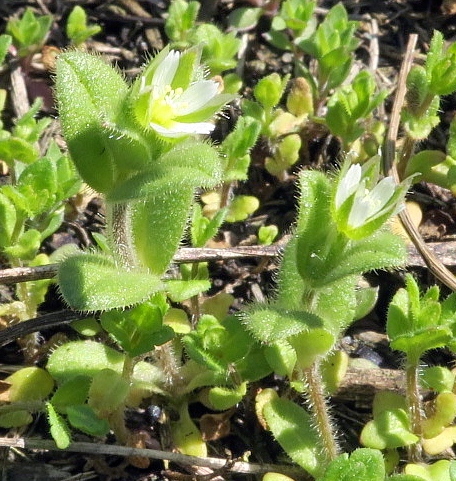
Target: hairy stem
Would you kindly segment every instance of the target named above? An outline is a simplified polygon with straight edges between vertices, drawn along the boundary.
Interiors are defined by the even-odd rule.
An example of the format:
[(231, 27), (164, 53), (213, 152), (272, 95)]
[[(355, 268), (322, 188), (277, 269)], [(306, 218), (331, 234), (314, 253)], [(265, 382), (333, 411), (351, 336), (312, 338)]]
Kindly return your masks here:
[(329, 412), (329, 408), (325, 396), (320, 370), (320, 364), (317, 359), (310, 368), (306, 369), (304, 372), (308, 387), (308, 398), (310, 406), (312, 410), (315, 423), (321, 440), (324, 453), (328, 461), (335, 459), (338, 454), (338, 447)]
[(137, 265), (137, 261), (135, 257), (130, 234), (130, 210), (128, 204), (120, 203), (115, 203), (108, 206), (108, 231), (111, 237), (117, 256), (124, 267), (128, 270), (132, 269)]
[[(422, 433), (422, 417), (421, 400), (419, 386), (419, 381), (418, 362), (413, 362), (415, 361), (409, 358), (408, 357), (406, 365), (406, 393), (411, 429), (414, 434), (421, 437)], [(419, 442), (416, 444), (409, 447), (409, 460), (412, 462), (419, 462), (421, 459), (421, 446)]]

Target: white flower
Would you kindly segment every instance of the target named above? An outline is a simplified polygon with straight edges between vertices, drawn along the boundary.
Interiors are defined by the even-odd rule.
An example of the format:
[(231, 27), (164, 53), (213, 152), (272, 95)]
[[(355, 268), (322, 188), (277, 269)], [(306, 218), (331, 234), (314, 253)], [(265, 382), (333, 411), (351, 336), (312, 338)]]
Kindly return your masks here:
[(163, 137), (180, 137), (192, 134), (209, 134), (214, 128), (214, 124), (209, 121), (215, 113), (235, 97), (227, 94), (219, 94), (220, 84), (214, 81), (201, 78), (199, 61), (200, 53), (195, 49), (182, 53), (166, 49), (156, 56), (145, 70), (139, 81), (133, 88), (134, 110), (138, 120), (142, 125), (155, 131)]
[(358, 239), (368, 236), (381, 227), (389, 217), (399, 212), (403, 206), (402, 200), (410, 184), (409, 180), (397, 185), (392, 177), (388, 176), (379, 181), (380, 171), (380, 162), (377, 155), (362, 166), (356, 164), (342, 168), (336, 187), (333, 200), (332, 212), (339, 229), (352, 239)]
[[(361, 226), (371, 219), (383, 213), (385, 208), (395, 193), (395, 183), (392, 177), (386, 177), (379, 182), (371, 191), (366, 190), (362, 192), (363, 189), (359, 189), (356, 193), (351, 211), (348, 220), (348, 225), (353, 228), (356, 228)], [(362, 182), (360, 186), (364, 187), (364, 182)]]

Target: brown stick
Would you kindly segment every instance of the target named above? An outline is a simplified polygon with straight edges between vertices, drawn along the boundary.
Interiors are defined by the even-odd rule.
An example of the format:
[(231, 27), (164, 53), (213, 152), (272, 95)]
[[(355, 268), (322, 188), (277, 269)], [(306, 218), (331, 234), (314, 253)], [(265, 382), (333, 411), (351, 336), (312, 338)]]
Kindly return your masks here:
[[(401, 68), (398, 80), (398, 85), (391, 115), (388, 132), (385, 145), (384, 162), (384, 169), (387, 174), (393, 176), (398, 184), (400, 180), (395, 160), (396, 148), (396, 142), (399, 130), (400, 114), (406, 93), (406, 79), (413, 62), (414, 51), (417, 39), (417, 34), (412, 34), (409, 39), (405, 56)], [(423, 240), (417, 229), (413, 223), (406, 208), (399, 213), (399, 217), (404, 228), (429, 269), (437, 279), (454, 291), (456, 291), (456, 278), (434, 254)]]

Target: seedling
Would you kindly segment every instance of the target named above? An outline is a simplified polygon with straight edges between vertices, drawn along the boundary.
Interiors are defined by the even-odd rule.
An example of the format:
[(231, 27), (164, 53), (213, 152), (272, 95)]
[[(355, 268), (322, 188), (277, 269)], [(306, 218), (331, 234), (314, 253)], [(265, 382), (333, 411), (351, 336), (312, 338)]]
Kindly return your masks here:
[(100, 26), (96, 24), (87, 24), (87, 15), (83, 8), (77, 5), (72, 10), (67, 20), (66, 31), (67, 36), (72, 44), (77, 47), (83, 44), (88, 38), (97, 34), (102, 30)]
[(24, 59), (26, 67), (31, 61), (33, 54), (40, 51), (46, 40), (50, 30), (53, 19), (50, 15), (35, 16), (32, 9), (28, 6), (21, 18), (13, 19), (9, 20), (6, 27), (6, 33), (11, 35), (14, 45), (17, 49), (19, 57)]

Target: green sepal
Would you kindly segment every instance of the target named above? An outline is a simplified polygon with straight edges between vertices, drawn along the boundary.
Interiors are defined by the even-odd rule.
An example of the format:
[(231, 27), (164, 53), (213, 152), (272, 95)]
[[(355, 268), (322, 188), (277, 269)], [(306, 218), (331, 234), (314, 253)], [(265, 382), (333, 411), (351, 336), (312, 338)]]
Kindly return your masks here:
[(110, 427), (108, 421), (99, 418), (91, 407), (85, 404), (83, 405), (75, 405), (67, 407), (67, 417), (71, 426), (91, 436), (98, 436), (96, 437), (104, 436), (109, 433)]
[(50, 433), (56, 444), (59, 449), (64, 449), (68, 448), (71, 443), (71, 436), (69, 428), (62, 416), (57, 412), (52, 403), (48, 402), (45, 406), (48, 420)]
[(385, 466), (382, 454), (377, 450), (366, 448), (355, 449), (351, 454), (345, 453), (341, 454), (337, 458), (330, 462), (321, 481), (384, 481), (385, 477)]
[[(135, 132), (135, 128), (131, 126), (129, 111), (125, 103), (128, 90), (128, 86), (120, 74), (98, 57), (78, 51), (70, 51), (59, 55), (57, 62), (56, 91), (63, 131), (73, 160), (83, 179), (94, 189), (103, 193), (109, 193), (116, 182), (119, 172), (140, 167), (149, 160), (150, 152), (146, 140)], [(93, 79), (103, 79), (102, 83)]]
[(168, 326), (163, 325), (163, 316), (160, 308), (151, 302), (146, 302), (137, 306), (130, 310), (114, 310), (103, 313), (100, 319), (101, 325), (129, 356), (134, 357), (144, 354), (153, 350), (155, 346), (163, 344), (173, 338), (174, 334), (173, 330)]
[(101, 311), (131, 306), (147, 300), (152, 294), (163, 289), (163, 284), (158, 276), (153, 274), (139, 271), (128, 271), (120, 269), (111, 258), (102, 254), (92, 253), (78, 253), (67, 258), (59, 266), (57, 277), (59, 288), (66, 302), (74, 309), (85, 311)]

